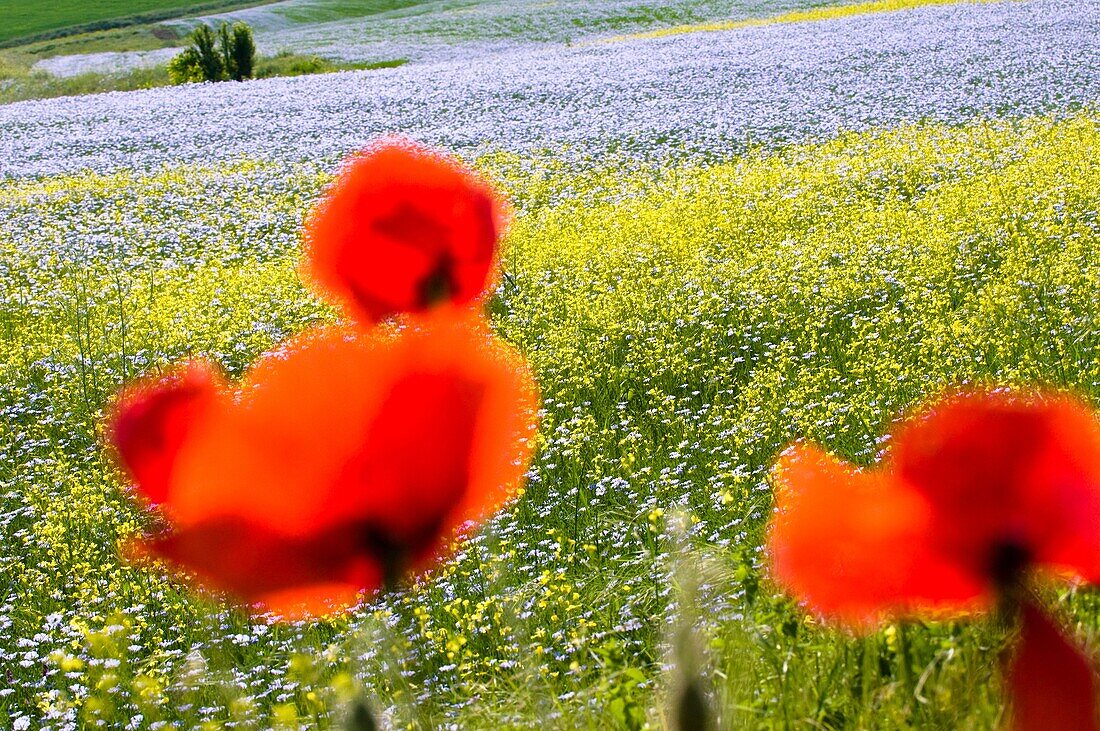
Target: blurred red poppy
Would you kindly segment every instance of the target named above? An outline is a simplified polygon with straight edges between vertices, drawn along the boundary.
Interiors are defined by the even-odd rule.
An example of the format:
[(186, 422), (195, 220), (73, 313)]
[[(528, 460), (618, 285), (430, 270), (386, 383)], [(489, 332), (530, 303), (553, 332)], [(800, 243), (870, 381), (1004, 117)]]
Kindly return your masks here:
[(354, 318), (369, 324), (399, 313), (426, 311), (442, 303), (462, 305), (481, 300), (493, 286), (499, 240), (510, 213), (505, 201), (487, 183), (455, 161), (404, 138), (385, 138), (353, 159), (306, 221), (303, 275), (325, 295), (342, 305)]
[(863, 471), (841, 461), (808, 444), (796, 444), (783, 453), (772, 473), (775, 486), (775, 513), (769, 529), (768, 545), (772, 577), (817, 614), (837, 618), (852, 626), (867, 627), (888, 614), (900, 616), (955, 602), (966, 602), (975, 599), (975, 589), (952, 565), (930, 551), (924, 540), (932, 515), (926, 502), (910, 490), (902, 489), (882, 471)]
[(1010, 393), (1002, 391), (980, 391), (949, 396), (908, 421), (898, 433), (887, 469), (926, 500), (934, 517), (929, 527), (928, 541), (936, 552), (966, 572), (972, 581), (993, 590), (1015, 583), (1028, 566), (1037, 564), (1072, 572), (1089, 581), (1100, 579), (1100, 422), (1088, 407), (1067, 395)]
[(768, 535), (774, 577), (818, 612), (858, 625), (879, 616), (949, 609), (964, 611), (988, 605), (998, 593), (1011, 589), (1035, 564), (1073, 572), (1088, 580), (1100, 579), (1100, 422), (1086, 406), (1066, 395), (1020, 395), (996, 390), (949, 395), (916, 414), (899, 428), (890, 456), (879, 470), (861, 471), (804, 444), (791, 448), (779, 461), (773, 474), (776, 489), (776, 514)]
[(1096, 678), (1090, 662), (1027, 597), (1026, 583), (1033, 568), (1044, 567), (1091, 581), (1100, 580), (1100, 421), (1086, 405), (1066, 395), (975, 391), (941, 398), (903, 423), (895, 436), (890, 456), (878, 470), (860, 471), (808, 445), (796, 445), (783, 454), (774, 471), (776, 509), (768, 540), (773, 578), (817, 613), (864, 628), (877, 619), (925, 613), (961, 612), (989, 605), (993, 600), (1020, 610), (1021, 635), (1006, 681), (1013, 705), (1014, 728), (1029, 731), (1057, 728), (1096, 729)]
[(1013, 701), (1013, 728), (1017, 731), (1050, 731), (1056, 729), (1072, 729), (1076, 731), (1097, 731), (1097, 682), (1091, 663), (1074, 645), (1063, 636), (1057, 625), (1029, 600), (1023, 604), (1021, 615), (1021, 633), (1007, 675), (1007, 685)]
[(533, 381), (518, 354), (491, 337), (481, 319), (443, 313), (397, 334), (320, 329), (299, 337), (257, 362), (234, 392), (206, 376), (211, 369), (195, 364), (156, 383), (141, 385), (123, 394), (115, 408), (110, 433), (121, 461), (142, 494), (158, 505), (172, 530), (132, 545), (131, 553), (157, 557), (192, 574), (197, 583), (287, 618), (324, 614), (351, 606), (363, 591), (375, 589), (406, 571), (420, 571), (442, 556), (460, 527), (484, 520), (503, 505), (519, 486), (531, 453), (537, 398)]
[(156, 505), (167, 499), (169, 481), (178, 454), (188, 434), (197, 422), (202, 420), (218, 397), (220, 389), (219, 375), (207, 363), (194, 361), (175, 368), (163, 375), (132, 385), (121, 400), (125, 407), (112, 412), (108, 425), (108, 430), (120, 461), (127, 466), (145, 498)]

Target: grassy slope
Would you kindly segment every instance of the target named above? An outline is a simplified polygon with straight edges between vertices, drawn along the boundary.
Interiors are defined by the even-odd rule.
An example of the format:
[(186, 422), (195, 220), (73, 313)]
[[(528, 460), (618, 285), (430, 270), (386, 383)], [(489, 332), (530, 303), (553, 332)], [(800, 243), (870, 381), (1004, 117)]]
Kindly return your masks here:
[(126, 25), (128, 21), (143, 22), (142, 18), (150, 14), (165, 18), (183, 16), (196, 11), (208, 11), (218, 8), (228, 9), (237, 6), (259, 4), (254, 0), (160, 0), (57, 0), (31, 3), (20, 0), (0, 0), (0, 17), (4, 18), (4, 22), (0, 27), (0, 44), (21, 38), (93, 24), (108, 22)]
[[(149, 178), (72, 176), (7, 186), (0, 194), (0, 374), (6, 431), (0, 432), (0, 562), (19, 609), (4, 609), (16, 638), (42, 634), (38, 661), (23, 666), (24, 649), (0, 657), (16, 694), (0, 697), (0, 713), (54, 707), (119, 727), (136, 714), (196, 725), (202, 716), (334, 723), (351, 686), (349, 657), (362, 656), (368, 685), (397, 718), (430, 727), (457, 713), (460, 727), (661, 728), (663, 618), (677, 592), (666, 576), (677, 565), (705, 576), (703, 626), (724, 722), (734, 727), (990, 728), (1000, 715), (994, 651), (1006, 637), (993, 623), (934, 623), (887, 629), (860, 640), (821, 629), (767, 585), (759, 547), (769, 504), (768, 467), (785, 442), (805, 436), (858, 463), (872, 463), (890, 419), (926, 394), (959, 381), (1045, 382), (1100, 399), (1100, 339), (1095, 291), (1100, 283), (1100, 126), (1093, 112), (1061, 122), (1044, 119), (963, 127), (915, 126), (699, 167), (646, 170), (608, 160), (585, 172), (503, 154), (479, 161), (512, 195), (520, 208), (493, 317), (501, 333), (529, 354), (540, 377), (546, 412), (537, 475), (516, 507), (427, 581), (368, 610), (355, 621), (258, 631), (233, 613), (212, 616), (178, 586), (118, 562), (111, 544), (145, 524), (94, 445), (98, 411), (122, 380), (193, 352), (209, 354), (237, 374), (261, 351), (309, 322), (330, 317), (295, 280), (297, 224), (327, 175), (248, 163), (212, 170), (185, 168)], [(1062, 588), (1060, 608), (1083, 633), (1094, 633), (1100, 613), (1093, 593)], [(690, 551), (678, 550), (665, 518), (678, 509), (691, 513)], [(100, 237), (85, 253), (70, 247), (74, 230)]]
[[(172, 85), (166, 66), (161, 65), (114, 74), (102, 74), (92, 73), (60, 78), (44, 73), (20, 73), (17, 68), (6, 85), (0, 83), (0, 104), (35, 99), (41, 99), (119, 91), (131, 91)], [(360, 63), (336, 63), (320, 57), (309, 55), (281, 54), (275, 56), (257, 58), (254, 78), (285, 77), (353, 70), (368, 70), (398, 67), (407, 63), (406, 58)], [(3, 79), (4, 66), (0, 58), (0, 79)]]

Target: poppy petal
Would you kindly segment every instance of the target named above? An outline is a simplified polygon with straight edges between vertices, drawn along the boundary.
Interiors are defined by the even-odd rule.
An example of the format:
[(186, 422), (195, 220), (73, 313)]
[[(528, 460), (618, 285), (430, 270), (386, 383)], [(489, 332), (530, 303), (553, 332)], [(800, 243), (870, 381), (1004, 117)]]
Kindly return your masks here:
[[(319, 528), (332, 497), (332, 485), (348, 457), (361, 447), (375, 411), (396, 374), (379, 332), (373, 337), (337, 328), (319, 328), (295, 337), (256, 362), (241, 381), (235, 401), (212, 417), (176, 469), (173, 514), (179, 525), (190, 525), (215, 516), (241, 516), (287, 535), (304, 535)], [(333, 515), (337, 523), (347, 516)]]
[(417, 525), (438, 524), (445, 512), (447, 530), (463, 521), (480, 519), (499, 508), (521, 481), (530, 457), (537, 398), (535, 384), (521, 357), (490, 334), (480, 318), (445, 310), (396, 336), (382, 331), (366, 333), (323, 327), (294, 339), (256, 364), (242, 382), (238, 403), (214, 417), (178, 468), (175, 516), (185, 525), (215, 515), (242, 515), (288, 534), (301, 534), (357, 517), (379, 518), (400, 533), (417, 532)]
[(1045, 405), (1047, 448), (1036, 462), (1029, 483), (1027, 512), (1033, 515), (1039, 510), (1038, 504), (1053, 504), (1046, 509), (1051, 511), (1050, 525), (1036, 551), (1036, 560), (1058, 568), (1070, 570), (1089, 582), (1100, 582), (1100, 420), (1092, 410), (1075, 399), (1065, 396), (1049, 400)]
[(327, 605), (346, 605), (359, 591), (375, 589), (397, 571), (421, 570), (443, 555), (464, 523), (483, 520), (504, 505), (521, 482), (531, 456), (538, 400), (535, 384), (521, 356), (493, 336), (481, 315), (446, 307), (399, 330), (321, 328), (298, 337), (259, 361), (245, 376), (234, 398), (220, 399), (188, 437), (187, 447), (171, 465), (171, 490), (165, 507), (175, 531), (147, 541), (143, 550), (195, 574), (199, 583), (287, 616), (302, 616)]
[(1039, 608), (1027, 601), (1022, 608), (1022, 624), (1021, 633), (1006, 680), (1012, 703), (1014, 729), (1018, 731), (1048, 731), (1052, 729), (1073, 729), (1077, 731), (1093, 731), (1097, 730), (1096, 676), (1091, 663)]
[(171, 474), (183, 444), (210, 410), (220, 390), (220, 378), (214, 369), (205, 362), (193, 361), (178, 367), (165, 375), (131, 386), (122, 393), (108, 418), (108, 439), (113, 446), (120, 462), (130, 475), (143, 496), (154, 505), (164, 503), (169, 496)]
[[(371, 516), (378, 526), (380, 540), (388, 541), (412, 554), (418, 554), (433, 543), (441, 530), (442, 518), (460, 500), (470, 481), (470, 461), (475, 422), (483, 400), (485, 385), (478, 382), (456, 377), (450, 373), (426, 370), (406, 374), (393, 384), (375, 417), (361, 449), (347, 463), (337, 483), (339, 492), (358, 496), (358, 509)], [(410, 500), (416, 500), (416, 510), (410, 509)]]
[(330, 521), (348, 515), (369, 519), (376, 527), (377, 536), (403, 548), (403, 559), (416, 569), (438, 558), (457, 529), (466, 521), (480, 522), (499, 509), (520, 484), (531, 456), (538, 399), (534, 382), (520, 355), (491, 335), (482, 318), (451, 311), (422, 323), (384, 351), (394, 377), (379, 377), (386, 391), (360, 447), (347, 460), (326, 501)]
[(979, 391), (953, 395), (940, 400), (907, 422), (896, 438), (891, 459), (899, 477), (927, 498), (935, 514), (933, 540), (942, 552), (977, 577), (989, 580), (999, 574), (998, 558), (1009, 546), (1033, 560), (1071, 569), (1089, 578), (1100, 578), (1100, 427), (1095, 416), (1081, 403), (1065, 395), (1019, 394), (1002, 391)]
[(445, 302), (462, 305), (481, 299), (491, 287), (498, 242), (509, 213), (503, 199), (484, 181), (454, 161), (404, 138), (387, 138), (370, 147), (351, 162), (306, 222), (306, 255), (303, 260), (303, 277), (313, 282), (320, 293), (340, 304), (354, 317), (369, 324), (402, 312), (423, 312)]
[(339, 526), (305, 538), (282, 535), (266, 527), (238, 517), (219, 517), (171, 533), (144, 541), (130, 549), (131, 555), (155, 557), (189, 573), (199, 586), (232, 595), (243, 603), (289, 618), (332, 613), (346, 608), (357, 601), (363, 591), (377, 588), (381, 583), (382, 569), (363, 540), (360, 527), (353, 524)]
[(881, 471), (864, 472), (829, 455), (812, 445), (798, 444), (784, 452), (773, 471), (776, 508), (769, 530), (768, 546), (773, 578), (812, 610), (855, 627), (866, 627), (887, 615), (907, 614), (929, 608), (963, 608), (982, 599), (980, 586), (968, 581), (927, 549), (928, 507), (919, 495), (897, 484)]

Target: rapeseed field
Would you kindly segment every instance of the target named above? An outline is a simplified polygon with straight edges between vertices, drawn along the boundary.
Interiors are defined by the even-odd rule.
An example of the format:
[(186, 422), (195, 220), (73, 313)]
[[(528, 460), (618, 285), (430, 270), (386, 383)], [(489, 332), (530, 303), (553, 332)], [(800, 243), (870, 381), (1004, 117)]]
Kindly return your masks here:
[[(331, 161), (283, 163), (257, 158), (163, 166), (160, 170), (68, 173), (9, 179), (0, 190), (0, 411), (0, 576), (0, 714), (11, 728), (337, 728), (352, 697), (369, 692), (386, 723), (399, 728), (664, 728), (678, 654), (671, 629), (686, 622), (700, 645), (700, 671), (722, 728), (991, 728), (1003, 719), (995, 655), (1010, 636), (996, 621), (891, 623), (861, 638), (819, 624), (772, 584), (760, 549), (772, 505), (771, 465), (786, 444), (805, 437), (862, 466), (875, 463), (892, 420), (930, 394), (961, 384), (1047, 384), (1098, 403), (1100, 372), (1097, 289), (1100, 284), (1100, 116), (1089, 106), (1053, 114), (963, 123), (914, 122), (810, 142), (770, 145), (717, 160), (672, 154), (655, 163), (612, 152), (586, 158), (557, 152), (484, 152), (467, 160), (509, 195), (517, 212), (505, 245), (502, 279), (489, 305), (493, 329), (529, 359), (542, 392), (538, 453), (520, 500), (470, 539), (438, 570), (341, 618), (286, 624), (251, 618), (118, 557), (118, 543), (154, 525), (132, 499), (103, 450), (102, 416), (120, 384), (185, 357), (206, 355), (237, 376), (262, 352), (304, 327), (337, 319), (297, 278), (301, 220), (332, 178)], [(1100, 604), (1088, 587), (1044, 588), (1069, 628), (1094, 640)]]

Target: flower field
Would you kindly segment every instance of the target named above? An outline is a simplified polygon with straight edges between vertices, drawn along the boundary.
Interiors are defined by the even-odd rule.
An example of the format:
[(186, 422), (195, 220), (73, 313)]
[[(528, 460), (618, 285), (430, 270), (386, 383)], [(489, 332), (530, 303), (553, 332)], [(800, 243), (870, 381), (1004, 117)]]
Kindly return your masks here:
[[(772, 583), (763, 547), (773, 500), (772, 464), (786, 445), (803, 437), (862, 467), (875, 463), (896, 416), (945, 388), (974, 382), (1070, 389), (1095, 406), (1100, 398), (1100, 303), (1100, 2), (1019, 1), (956, 5), (572, 47), (527, 47), (368, 72), (0, 105), (0, 729), (136, 728), (339, 728), (348, 702), (364, 690), (392, 728), (671, 728), (666, 712), (678, 657), (672, 630), (686, 621), (701, 645), (702, 671), (721, 728), (994, 728), (1005, 721), (996, 654), (1012, 637), (996, 620), (892, 622), (860, 637), (822, 625)], [(515, 211), (489, 313), (494, 332), (528, 358), (542, 394), (537, 450), (521, 497), (422, 579), (334, 619), (273, 624), (195, 594), (184, 584), (118, 558), (117, 544), (154, 527), (106, 455), (104, 418), (121, 384), (189, 357), (208, 357), (236, 378), (261, 354), (297, 332), (340, 316), (298, 280), (302, 222), (332, 179), (342, 155), (392, 131), (456, 152), (509, 196)], [(1094, 644), (1100, 627), (1100, 594), (1084, 585), (1052, 583), (1040, 589), (1070, 632)]]
[[(467, 156), (500, 149), (529, 154), (546, 152), (585, 164), (610, 152), (645, 160), (723, 158), (757, 145), (772, 146), (831, 137), (839, 131), (865, 129), (924, 119), (955, 123), (982, 116), (1019, 116), (1079, 107), (1100, 94), (1100, 82), (1093, 70), (1100, 64), (1100, 4), (1036, 1), (932, 6), (904, 12), (864, 15), (823, 23), (799, 23), (580, 47), (524, 48), (492, 56), (492, 66), (464, 59), (408, 65), (367, 74), (332, 74), (319, 79), (280, 79), (225, 88), (201, 86), (0, 107), (0, 176), (21, 177), (89, 170), (101, 173), (121, 168), (149, 173), (174, 162), (210, 163), (240, 157), (316, 163), (332, 170), (337, 156), (358, 148), (379, 134), (398, 131)], [(477, 44), (468, 52), (474, 60), (481, 58)]]
[[(192, 18), (164, 21), (160, 25), (186, 35), (197, 23), (245, 22), (254, 28), (261, 53), (274, 54), (286, 50), (350, 62), (367, 62), (396, 58), (416, 60), (461, 60), (477, 54), (555, 46), (620, 33), (734, 18), (762, 18), (807, 6), (808, 0), (688, 0), (607, 0), (597, 3), (580, 0), (560, 0), (551, 3), (528, 0), (480, 0), (475, 3), (459, 0), (379, 0), (369, 3), (352, 0), (287, 0)], [(91, 69), (104, 72), (163, 62), (178, 51), (163, 49), (151, 51), (113, 51), (58, 56), (41, 60), (35, 67), (60, 75), (77, 74)]]

